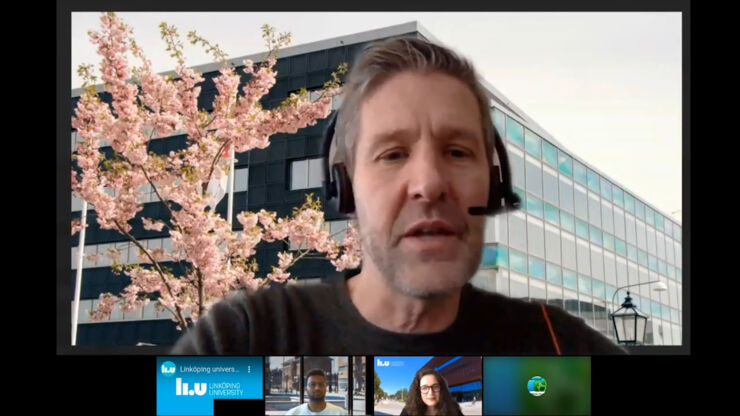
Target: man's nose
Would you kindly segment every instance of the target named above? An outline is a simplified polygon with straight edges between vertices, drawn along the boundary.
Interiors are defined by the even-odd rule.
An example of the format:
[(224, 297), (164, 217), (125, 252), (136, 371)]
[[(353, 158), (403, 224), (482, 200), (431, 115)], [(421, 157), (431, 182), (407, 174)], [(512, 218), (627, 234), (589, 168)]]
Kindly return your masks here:
[(411, 199), (426, 202), (433, 202), (439, 200), (443, 200), (449, 197), (449, 179), (446, 174), (444, 167), (444, 162), (441, 156), (437, 154), (431, 149), (427, 149), (419, 152), (411, 158), (410, 165), (408, 183), (408, 192)]

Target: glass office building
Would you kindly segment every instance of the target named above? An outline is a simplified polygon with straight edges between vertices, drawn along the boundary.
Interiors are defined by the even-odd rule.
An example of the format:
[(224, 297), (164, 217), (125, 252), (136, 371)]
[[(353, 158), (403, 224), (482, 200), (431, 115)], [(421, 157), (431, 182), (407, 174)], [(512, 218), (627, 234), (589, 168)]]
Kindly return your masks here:
[[(510, 296), (560, 306), (609, 336), (614, 336), (607, 314), (619, 306), (609, 304), (617, 287), (661, 279), (669, 290), (657, 293), (648, 285), (632, 288), (633, 303), (649, 315), (646, 343), (681, 345), (682, 311), (682, 258), (680, 225), (576, 155), (542, 129), (489, 83), (483, 82), (491, 97), (491, 113), (494, 125), (507, 144), (516, 192), (523, 198), (522, 210), (488, 219), (482, 261), (473, 283), (478, 287)], [(274, 134), (270, 147), (237, 154), (234, 194), (234, 212), (272, 210), (283, 216), (302, 203), (307, 193), (321, 194), (321, 139), (327, 121), (323, 120), (294, 134)], [(138, 263), (137, 252), (119, 232), (98, 229), (93, 209), (89, 209), (77, 345), (135, 345), (139, 343), (170, 345), (180, 336), (168, 314), (156, 311), (152, 302), (142, 310), (124, 314), (117, 309), (107, 322), (90, 322), (85, 311), (95, 309), (100, 292), (119, 292), (128, 284), (127, 278), (112, 274), (106, 252), (108, 248), (122, 249), (124, 261)], [(266, 109), (276, 106), (291, 93), (303, 88), (318, 90), (341, 62), (351, 62), (367, 43), (399, 36), (416, 36), (436, 40), (420, 24), (413, 22), (282, 49), (277, 64), (277, 84), (261, 102)], [(326, 260), (307, 260), (291, 268), (291, 274), (302, 280), (338, 274)], [(210, 111), (216, 91), (213, 81), (219, 68), (212, 64), (194, 68), (205, 75), (198, 106)], [(135, 219), (132, 233), (150, 248), (171, 248), (171, 242), (165, 232), (145, 231)], [(276, 262), (277, 253), (288, 248), (282, 243), (261, 243), (256, 256), (262, 271)], [(175, 134), (151, 142), (151, 150), (159, 154), (185, 147), (186, 135)], [(159, 218), (163, 210), (152, 189), (143, 189), (141, 216)], [(346, 216), (326, 209), (327, 226), (333, 233), (346, 227)], [(75, 283), (78, 233), (71, 238), (71, 286)], [(72, 197), (72, 218), (79, 218), (82, 202)], [(215, 209), (226, 217), (226, 196)], [(71, 94), (73, 109), (82, 91), (74, 90)], [(257, 55), (233, 59), (240, 64), (243, 59), (259, 60)], [(79, 138), (71, 130), (72, 149)], [(335, 110), (341, 105), (341, 96), (332, 104)], [(619, 291), (618, 302), (624, 299), (625, 291)]]

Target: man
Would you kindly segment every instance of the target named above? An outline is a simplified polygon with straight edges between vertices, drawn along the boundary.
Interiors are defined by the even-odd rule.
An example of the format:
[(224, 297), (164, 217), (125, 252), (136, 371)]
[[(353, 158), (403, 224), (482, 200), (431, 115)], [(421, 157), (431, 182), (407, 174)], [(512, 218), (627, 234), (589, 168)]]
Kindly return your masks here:
[(486, 217), (470, 214), (469, 208), (486, 206), (491, 186), (495, 134), (490, 116), (490, 104), (471, 64), (446, 48), (415, 38), (402, 38), (370, 46), (354, 64), (348, 76), (329, 159), (330, 166), (345, 165), (353, 201), (350, 215), (358, 224), (363, 256), (362, 270), (349, 279), (332, 279), (323, 284), (272, 288), (249, 296), (240, 295), (218, 304), (174, 347), (173, 354), (389, 354), (576, 354), (625, 353), (614, 343), (561, 309), (532, 304), (475, 289), (468, 283), (479, 266)]
[(349, 413), (344, 409), (325, 401), (326, 389), (326, 380), (325, 373), (320, 369), (313, 369), (308, 372), (306, 376), (306, 389), (308, 398), (308, 402), (288, 410), (287, 415), (346, 415)]

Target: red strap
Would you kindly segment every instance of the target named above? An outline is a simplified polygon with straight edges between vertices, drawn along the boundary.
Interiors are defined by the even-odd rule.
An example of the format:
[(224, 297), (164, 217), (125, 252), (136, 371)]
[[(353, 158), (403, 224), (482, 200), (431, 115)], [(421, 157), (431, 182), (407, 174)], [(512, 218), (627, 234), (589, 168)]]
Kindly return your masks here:
[(541, 308), (551, 336), (552, 338), (553, 343), (555, 347), (557, 355), (562, 355), (557, 338), (554, 331), (550, 320), (547, 312), (545, 304), (541, 303)]

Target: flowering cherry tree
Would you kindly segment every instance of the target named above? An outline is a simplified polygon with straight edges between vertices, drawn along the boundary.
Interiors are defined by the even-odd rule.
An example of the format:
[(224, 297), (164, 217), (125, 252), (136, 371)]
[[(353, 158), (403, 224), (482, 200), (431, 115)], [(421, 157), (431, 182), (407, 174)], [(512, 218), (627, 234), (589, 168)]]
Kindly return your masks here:
[[(220, 48), (191, 31), (187, 35), (189, 42), (203, 46), (222, 66), (214, 80), (217, 91), (211, 113), (197, 107), (203, 76), (185, 65), (182, 45), (177, 29), (162, 22), (160, 29), (170, 55), (177, 60), (176, 77), (156, 74), (141, 48), (135, 42), (131, 28), (112, 12), (101, 15), (101, 31), (88, 33), (101, 58), (100, 71), (103, 88), (112, 96), (111, 105), (101, 101), (95, 86), (97, 80), (91, 65), (81, 65), (77, 71), (84, 80), (83, 91), (71, 122), (82, 139), (73, 155), (76, 165), (71, 172), (72, 191), (94, 207), (99, 228), (117, 230), (138, 248), (140, 264), (120, 264), (120, 252), (111, 248), (106, 255), (112, 259), (114, 273), (128, 275), (131, 283), (119, 294), (105, 293), (100, 295), (98, 308), (89, 314), (93, 320), (106, 319), (118, 303), (124, 313), (143, 307), (157, 294), (156, 307), (170, 312), (180, 329), (206, 312), (211, 305), (233, 290), (256, 291), (270, 282), (285, 283), (290, 277), (288, 269), (310, 253), (321, 252), (338, 271), (359, 266), (360, 254), (356, 230), (351, 223), (341, 244), (325, 228), (320, 202), (308, 194), (302, 207), (295, 208), (292, 216), (279, 219), (274, 211), (242, 212), (236, 216), (244, 231), (234, 232), (230, 223), (214, 211), (221, 196), (214, 195), (212, 184), (222, 180), (228, 174), (230, 149), (239, 152), (268, 147), (270, 136), (278, 132), (292, 133), (327, 116), (331, 110), (332, 98), (341, 92), (339, 76), (346, 71), (346, 64), (340, 66), (313, 101), (305, 89), (291, 95), (275, 109), (263, 109), (259, 101), (276, 83), (276, 51), (290, 42), (290, 35), (264, 25), (262, 34), (270, 52), (260, 65), (245, 59), (243, 69), (250, 79), (240, 87), (240, 77)], [(259, 241), (281, 241), (302, 248), (296, 252), (285, 251), (278, 254), (279, 263), (268, 273), (260, 278), (254, 254)], [(133, 221), (141, 221), (144, 229), (169, 232), (173, 249), (149, 249), (131, 233)], [(163, 218), (136, 217), (141, 209), (140, 192), (148, 184), (168, 214)], [(160, 155), (148, 150), (152, 141), (179, 132), (187, 133), (186, 148)], [(163, 262), (178, 262), (184, 266), (184, 275), (176, 276)], [(101, 140), (110, 141), (113, 156), (100, 151)], [(127, 53), (142, 63), (137, 67), (130, 67)], [(84, 226), (77, 220), (72, 223), (72, 235)]]

